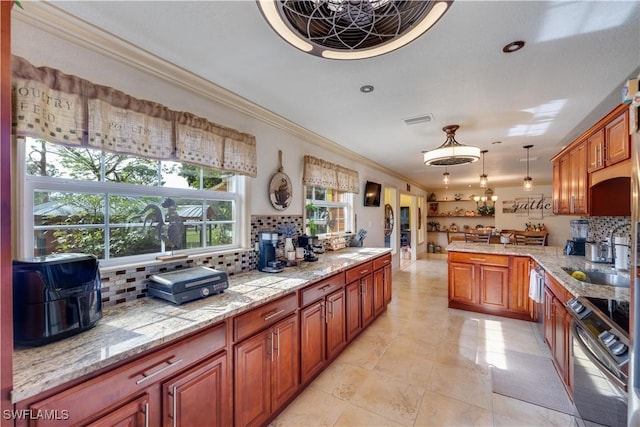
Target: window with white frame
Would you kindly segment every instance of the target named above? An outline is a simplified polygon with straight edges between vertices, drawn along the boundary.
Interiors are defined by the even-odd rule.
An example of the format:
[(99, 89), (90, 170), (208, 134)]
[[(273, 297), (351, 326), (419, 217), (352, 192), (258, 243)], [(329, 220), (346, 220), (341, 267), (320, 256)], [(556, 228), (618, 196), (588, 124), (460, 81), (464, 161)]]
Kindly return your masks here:
[(238, 246), (238, 222), (240, 177), (234, 174), (172, 161), (161, 161), (85, 148), (69, 147), (31, 138), (21, 138), (17, 145), (24, 162), (24, 182), (20, 194), (25, 210), (21, 220), (25, 237), (20, 250), (22, 256), (38, 256), (56, 253), (80, 252), (93, 254), (108, 264), (115, 264), (151, 258), (172, 251), (197, 251), (226, 249)]
[(306, 211), (306, 221), (307, 231), (310, 235), (315, 236), (334, 233), (343, 233), (352, 230), (353, 194), (348, 192), (314, 186), (305, 186), (306, 195), (305, 199)]

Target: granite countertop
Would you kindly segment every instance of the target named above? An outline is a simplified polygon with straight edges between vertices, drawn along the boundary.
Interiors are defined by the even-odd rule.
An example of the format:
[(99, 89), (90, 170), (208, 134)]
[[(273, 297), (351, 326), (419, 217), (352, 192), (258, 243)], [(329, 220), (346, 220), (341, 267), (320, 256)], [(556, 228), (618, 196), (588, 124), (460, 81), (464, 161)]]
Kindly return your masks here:
[(446, 247), (448, 252), (467, 252), (503, 255), (529, 256), (562, 285), (574, 296), (585, 296), (630, 301), (630, 289), (603, 285), (595, 285), (579, 281), (561, 268), (563, 267), (584, 271), (593, 270), (622, 275), (629, 277), (629, 271), (616, 271), (611, 264), (594, 263), (586, 260), (584, 256), (565, 255), (564, 248), (553, 246), (519, 246), (511, 244), (494, 244), (453, 242)]
[(102, 318), (94, 328), (69, 338), (40, 347), (15, 349), (13, 357), (13, 381), (12, 402), (17, 402), (173, 340), (295, 291), (307, 285), (389, 252), (389, 248), (346, 248), (340, 251), (321, 254), (317, 262), (301, 262), (297, 267), (288, 267), (281, 273), (273, 274), (253, 271), (229, 277), (229, 288), (220, 294), (178, 306), (150, 297), (105, 308)]

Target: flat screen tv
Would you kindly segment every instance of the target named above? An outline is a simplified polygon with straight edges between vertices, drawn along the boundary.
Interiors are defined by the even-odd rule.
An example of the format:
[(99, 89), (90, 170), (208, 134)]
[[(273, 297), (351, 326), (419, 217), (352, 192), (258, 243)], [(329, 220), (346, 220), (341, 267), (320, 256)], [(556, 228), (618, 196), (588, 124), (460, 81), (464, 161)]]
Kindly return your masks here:
[(379, 207), (381, 200), (381, 184), (369, 181), (367, 181), (365, 187), (364, 206), (375, 206)]

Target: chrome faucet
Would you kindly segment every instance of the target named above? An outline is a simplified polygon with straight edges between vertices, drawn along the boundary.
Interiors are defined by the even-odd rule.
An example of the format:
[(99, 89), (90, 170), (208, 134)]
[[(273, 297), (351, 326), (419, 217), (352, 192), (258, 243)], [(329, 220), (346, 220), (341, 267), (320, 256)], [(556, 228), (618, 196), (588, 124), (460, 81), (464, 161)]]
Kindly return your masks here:
[(610, 234), (609, 243), (611, 250), (611, 260), (614, 264), (616, 258), (615, 251), (614, 234), (619, 230), (622, 228), (631, 226), (631, 223), (622, 223), (613, 228)]

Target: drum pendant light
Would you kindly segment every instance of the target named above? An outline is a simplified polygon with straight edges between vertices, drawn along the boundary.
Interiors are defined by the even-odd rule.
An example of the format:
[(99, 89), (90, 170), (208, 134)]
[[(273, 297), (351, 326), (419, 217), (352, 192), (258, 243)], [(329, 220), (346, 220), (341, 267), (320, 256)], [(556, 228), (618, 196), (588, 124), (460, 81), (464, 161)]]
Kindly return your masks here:
[(426, 166), (451, 166), (465, 164), (474, 162), (480, 159), (480, 149), (477, 147), (464, 145), (459, 143), (455, 140), (455, 133), (459, 126), (457, 125), (447, 125), (443, 129), (447, 136), (446, 140), (441, 146), (436, 149), (424, 152), (423, 160)]

